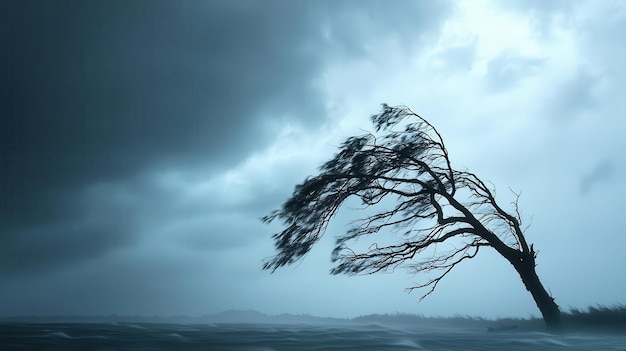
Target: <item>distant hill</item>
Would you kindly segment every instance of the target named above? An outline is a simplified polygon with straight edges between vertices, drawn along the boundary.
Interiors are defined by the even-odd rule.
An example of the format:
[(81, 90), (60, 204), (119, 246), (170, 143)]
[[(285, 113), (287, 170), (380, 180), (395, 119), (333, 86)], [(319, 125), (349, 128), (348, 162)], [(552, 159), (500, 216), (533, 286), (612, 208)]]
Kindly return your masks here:
[(153, 316), (121, 316), (117, 315), (97, 316), (22, 316), (0, 317), (0, 322), (47, 323), (180, 323), (195, 324), (218, 323), (283, 324), (330, 324), (349, 323), (350, 319), (344, 319), (325, 317), (319, 317), (302, 314), (302, 315), (285, 314), (275, 315), (268, 315), (255, 310), (228, 310), (213, 314), (208, 314), (200, 316), (173, 316), (169, 317)]
[(486, 330), (487, 326), (498, 326), (494, 322), (481, 319), (475, 319), (467, 317), (447, 318), (432, 318), (409, 314), (371, 314), (350, 319), (344, 318), (320, 317), (303, 314), (298, 315), (290, 314), (268, 315), (255, 310), (227, 310), (214, 314), (208, 314), (194, 317), (186, 316), (163, 317), (157, 316), (120, 316), (116, 315), (100, 316), (44, 316), (10, 317), (0, 318), (0, 323), (62, 323), (149, 323), (172, 324), (262, 324), (297, 325), (297, 324), (339, 326), (343, 325), (373, 327), (389, 326), (394, 327), (424, 327), (445, 325), (452, 326), (456, 325), (465, 327), (482, 328)]

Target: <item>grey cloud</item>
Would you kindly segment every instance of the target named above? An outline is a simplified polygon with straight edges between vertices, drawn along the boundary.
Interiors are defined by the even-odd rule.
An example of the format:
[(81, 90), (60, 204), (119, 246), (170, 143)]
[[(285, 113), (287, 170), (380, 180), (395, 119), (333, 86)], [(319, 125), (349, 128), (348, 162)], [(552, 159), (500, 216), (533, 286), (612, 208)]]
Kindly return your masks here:
[(594, 72), (600, 72), (608, 90), (616, 94), (605, 94), (603, 106), (610, 106), (618, 111), (622, 110), (623, 98), (623, 92), (626, 87), (626, 72), (623, 68), (623, 64), (626, 60), (626, 47), (615, 43), (621, 43), (626, 32), (626, 16), (623, 16), (623, 11), (618, 8), (624, 4), (618, 2), (614, 3), (592, 2), (599, 7), (596, 15), (586, 17), (584, 21), (581, 21), (580, 26), (575, 28), (576, 43), (579, 47), (578, 51), (584, 53), (589, 66), (594, 68)]
[[(127, 193), (140, 196), (142, 203), (106, 205), (112, 194), (104, 192), (81, 203), (84, 190), (96, 182), (126, 182), (131, 187), (138, 186), (127, 178), (162, 167), (206, 165), (217, 171), (242, 159), (248, 151), (264, 144), (270, 136), (257, 127), (263, 115), (282, 110), (300, 118), (301, 123), (313, 125), (323, 120), (317, 93), (307, 83), (317, 71), (319, 59), (302, 49), (307, 40), (317, 40), (305, 15), (298, 16), (298, 7), (285, 4), (277, 10), (252, 2), (232, 4), (228, 2), (150, 2), (111, 2), (92, 4), (77, 2), (36, 3), (32, 2), (4, 2), (0, 11), (0, 41), (5, 49), (1, 55), (0, 112), (3, 116), (0, 128), (0, 226), (3, 272), (49, 271), (78, 260), (91, 259), (115, 248), (132, 244), (139, 230), (135, 226), (146, 221), (140, 216), (151, 200), (150, 194), (133, 189)], [(117, 207), (124, 212), (107, 214), (103, 207), (114, 212)]]
[(335, 9), (332, 18), (326, 18), (324, 30), (331, 42), (339, 47), (340, 52), (350, 56), (360, 56), (368, 53), (368, 44), (376, 37), (388, 35), (395, 35), (402, 42), (413, 45), (419, 45), (430, 38), (429, 36), (438, 32), (440, 23), (451, 13), (453, 2), (447, 1), (430, 2), (412, 1), (387, 1), (367, 0), (358, 2), (358, 7), (354, 7), (355, 2), (347, 1), (331, 1), (325, 4), (331, 4)]
[(575, 8), (577, 4), (576, 2), (565, 0), (554, 0), (550, 1), (536, 0), (516, 0), (512, 1), (496, 2), (495, 5), (503, 9), (516, 11), (528, 16), (532, 19), (532, 24), (541, 35), (547, 38), (553, 34), (551, 27), (553, 22), (558, 15), (561, 18), (568, 18), (570, 14)]
[(594, 90), (601, 81), (602, 77), (590, 73), (586, 70), (581, 68), (576, 75), (561, 83), (560, 87), (548, 101), (549, 114), (553, 120), (560, 123), (565, 122), (569, 122), (576, 119), (582, 114), (596, 108), (599, 104), (599, 98)]
[(447, 49), (443, 52), (436, 57), (445, 64), (446, 71), (456, 72), (461, 71), (467, 71), (471, 69), (475, 59), (476, 51), (476, 46), (477, 42), (475, 40), (469, 44), (465, 46), (452, 47)]
[(504, 51), (495, 58), (489, 61), (487, 65), (487, 85), (490, 91), (497, 92), (503, 92), (517, 85), (519, 81), (534, 74), (543, 61), (541, 59), (525, 57), (516, 52), (510, 51)]
[[(177, 165), (184, 168), (206, 161), (217, 170), (237, 163), (248, 151), (261, 147), (271, 136), (260, 127), (260, 120), (287, 115), (311, 127), (324, 121), (322, 98), (311, 83), (319, 72), (324, 57), (333, 48), (324, 43), (319, 21), (329, 18), (338, 36), (346, 34), (342, 44), (363, 42), (366, 36), (392, 27), (394, 18), (418, 15), (425, 23), (407, 23), (399, 27), (424, 28), (442, 18), (445, 5), (430, 6), (399, 2), (387, 7), (378, 2), (366, 2), (356, 11), (345, 3), (338, 5), (333, 2), (312, 3), (288, 1), (261, 2), (249, 1), (127, 2), (117, 1), (88, 4), (70, 1), (40, 3), (27, 2), (4, 2), (0, 11), (0, 43), (5, 49), (1, 55), (0, 113), (4, 116), (0, 130), (2, 157), (0, 217), (5, 232), (25, 223), (44, 221), (52, 217), (58, 194), (97, 181), (123, 178), (149, 168)], [(368, 10), (372, 30), (352, 32), (354, 23), (342, 20), (348, 12), (355, 14)]]
[(224, 197), (223, 190), (218, 193), (219, 181), (214, 188), (194, 194), (192, 189), (206, 180), (196, 174), (202, 172), (193, 168), (185, 170), (177, 182), (157, 181), (146, 175), (136, 177), (120, 182), (103, 182), (91, 185), (67, 197), (63, 211), (53, 220), (24, 226), (19, 230), (3, 233), (0, 249), (0, 273), (7, 275), (51, 273), (79, 261), (96, 261), (112, 251), (133, 246), (146, 241), (166, 241), (189, 250), (208, 253), (228, 249), (245, 247), (268, 238), (257, 234), (260, 228), (267, 230), (260, 222), (259, 218), (280, 204), (288, 195), (287, 187), (267, 188), (267, 179), (253, 179), (251, 184), (238, 187)]
[(60, 272), (52, 272), (37, 279), (27, 279), (23, 276), (13, 277), (1, 276), (0, 281), (3, 287), (0, 293), (3, 313), (10, 315), (24, 314), (29, 315), (101, 315), (120, 314), (131, 315), (135, 314), (148, 315), (162, 314), (171, 315), (183, 313), (198, 314), (198, 308), (211, 300), (211, 285), (216, 284), (197, 277), (207, 278), (202, 271), (204, 266), (217, 263), (208, 258), (201, 258), (188, 254), (184, 256), (161, 250), (143, 250), (139, 249), (122, 254), (110, 255), (101, 260), (73, 265)]
[[(38, 2), (29, 0), (0, 2), (0, 130), (0, 271), (3, 283), (13, 283), (3, 296), (15, 300), (16, 312), (89, 311), (89, 303), (104, 296), (100, 311), (122, 306), (128, 312), (137, 301), (144, 302), (145, 286), (157, 287), (165, 281), (169, 284), (160, 301), (176, 294), (177, 284), (188, 288), (194, 278), (219, 279), (227, 275), (210, 259), (220, 251), (246, 249), (268, 239), (271, 231), (257, 219), (281, 204), (294, 184), (276, 189), (258, 181), (245, 190), (246, 200), (226, 206), (214, 193), (190, 200), (184, 186), (215, 177), (238, 164), (273, 141), (275, 131), (268, 127), (287, 121), (313, 130), (326, 122), (324, 97), (314, 84), (328, 63), (336, 59), (358, 59), (367, 54), (368, 41), (392, 35), (400, 41), (412, 42), (434, 36), (450, 8), (449, 2), (379, 1), (348, 2), (275, 0), (271, 1), (113, 1), (89, 3), (74, 1)], [(189, 178), (176, 185), (160, 184), (153, 178), (172, 169)], [(271, 182), (291, 182), (290, 170)], [(142, 254), (143, 249), (163, 244), (167, 249)], [(120, 251), (132, 256), (118, 265)], [(147, 303), (144, 311), (165, 309)], [(261, 257), (249, 264), (259, 270)], [(197, 260), (177, 256), (172, 252), (188, 254)], [(30, 289), (27, 297), (18, 296), (18, 291)], [(332, 29), (330, 38), (325, 36), (324, 25)]]
[(64, 213), (55, 220), (25, 225), (19, 230), (2, 232), (0, 251), (0, 272), (5, 275), (47, 273), (66, 266), (78, 260), (94, 259), (113, 249), (135, 244), (138, 239), (139, 222), (137, 217), (141, 212), (136, 199), (131, 199), (133, 193), (124, 188), (109, 185), (99, 187), (82, 195), (73, 196), (73, 207), (67, 206), (63, 209)]
[(563, 0), (544, 1), (540, 0), (516, 0), (514, 1), (510, 1), (499, 3), (500, 6), (507, 7), (518, 10), (523, 11), (530, 11), (544, 14), (548, 14), (561, 13), (566, 10), (572, 7), (571, 1)]
[(307, 40), (316, 40), (311, 24), (295, 5), (281, 2), (276, 10), (255, 2), (231, 4), (227, 2), (150, 2), (111, 2), (92, 4), (77, 2), (40, 3), (28, 2), (5, 2), (2, 6), (0, 42), (5, 49), (1, 57), (2, 127), (0, 131), (2, 201), (0, 207), (3, 230), (8, 230), (22, 223), (45, 220), (56, 205), (54, 191), (83, 186), (94, 181), (124, 178), (148, 167), (161, 167), (164, 163), (183, 166), (209, 160), (216, 169), (236, 162), (250, 150), (268, 141), (269, 135), (261, 133), (258, 124), (263, 115), (282, 110), (300, 117), (303, 124), (320, 123), (323, 119), (319, 95), (307, 83), (318, 70), (318, 58), (302, 49)]
[(612, 162), (608, 161), (603, 161), (596, 164), (588, 173), (581, 177), (579, 185), (580, 194), (584, 196), (588, 195), (593, 189), (599, 185), (607, 183), (611, 181), (614, 175), (616, 166)]
[(238, 248), (255, 244), (256, 241), (267, 239), (259, 235), (249, 235), (252, 233), (258, 232), (260, 224), (257, 218), (245, 216), (235, 213), (229, 214), (221, 214), (216, 216), (210, 215), (194, 220), (183, 220), (173, 225), (169, 230), (172, 234), (173, 240), (185, 247), (195, 251), (211, 252), (215, 252), (227, 249)]
[(105, 221), (94, 221), (75, 224), (61, 223), (43, 226), (13, 233), (7, 237), (3, 238), (0, 248), (0, 274), (6, 275), (21, 274), (36, 274), (47, 273), (79, 260), (91, 259), (104, 253), (113, 248), (131, 244), (134, 238), (133, 233), (122, 218), (105, 218)]

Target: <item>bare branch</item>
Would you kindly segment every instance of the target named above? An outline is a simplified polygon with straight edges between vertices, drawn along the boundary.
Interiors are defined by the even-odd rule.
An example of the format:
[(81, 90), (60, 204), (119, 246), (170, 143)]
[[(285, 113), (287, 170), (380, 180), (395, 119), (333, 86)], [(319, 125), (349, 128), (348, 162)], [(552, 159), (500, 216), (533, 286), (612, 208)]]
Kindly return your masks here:
[[(429, 288), (427, 292), (420, 297), (420, 301), (433, 293), (439, 283), (450, 271), (464, 260), (474, 258), (477, 254), (481, 246), (490, 246), (486, 243), (473, 243), (462, 249), (464, 250), (454, 252), (455, 255), (460, 252), (464, 253), (458, 259), (452, 262), (446, 262), (440, 265), (433, 265), (432, 267), (428, 267), (428, 269), (422, 269), (422, 271), (426, 270), (428, 271), (438, 269), (443, 269), (443, 271), (435, 277), (426, 282), (426, 283), (407, 288), (407, 291), (411, 292), (416, 289)], [(474, 252), (470, 254), (466, 253), (470, 248), (474, 248)]]

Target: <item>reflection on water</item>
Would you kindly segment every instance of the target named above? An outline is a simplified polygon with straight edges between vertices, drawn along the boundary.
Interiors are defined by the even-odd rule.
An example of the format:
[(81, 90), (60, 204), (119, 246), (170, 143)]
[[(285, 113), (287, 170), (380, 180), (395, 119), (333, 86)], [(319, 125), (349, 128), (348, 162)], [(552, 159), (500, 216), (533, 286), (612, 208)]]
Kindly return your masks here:
[(178, 324), (1, 324), (0, 329), (0, 345), (2, 350), (90, 350), (111, 351), (174, 350), (178, 351), (193, 350), (242, 350), (253, 351), (308, 350), (545, 350), (626, 350), (626, 335), (605, 333), (567, 333), (556, 335), (546, 333), (514, 330), (490, 333), (473, 329), (447, 328), (440, 326), (430, 328), (398, 329), (374, 325), (366, 326), (317, 326), (295, 325), (229, 324), (190, 325)]

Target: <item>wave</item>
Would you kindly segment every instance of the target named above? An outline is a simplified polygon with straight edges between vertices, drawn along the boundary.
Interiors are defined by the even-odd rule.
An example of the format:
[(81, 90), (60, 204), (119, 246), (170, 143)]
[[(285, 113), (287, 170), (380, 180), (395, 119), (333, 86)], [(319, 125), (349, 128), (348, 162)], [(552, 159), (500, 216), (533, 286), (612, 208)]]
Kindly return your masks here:
[(181, 324), (123, 324), (114, 325), (104, 324), (44, 324), (22, 325), (0, 324), (0, 344), (5, 351), (30, 349), (41, 350), (89, 350), (172, 350), (181, 351), (205, 349), (209, 350), (216, 349), (230, 351), (327, 350), (361, 350), (365, 351), (424, 350), (541, 350), (545, 351), (560, 350), (626, 350), (626, 339), (623, 334), (594, 334), (574, 333), (558, 335), (520, 330), (509, 330), (496, 333), (487, 333), (483, 330), (450, 328), (440, 326), (427, 328), (419, 327), (398, 329), (375, 325), (357, 326), (284, 325), (242, 324), (185, 325)]

